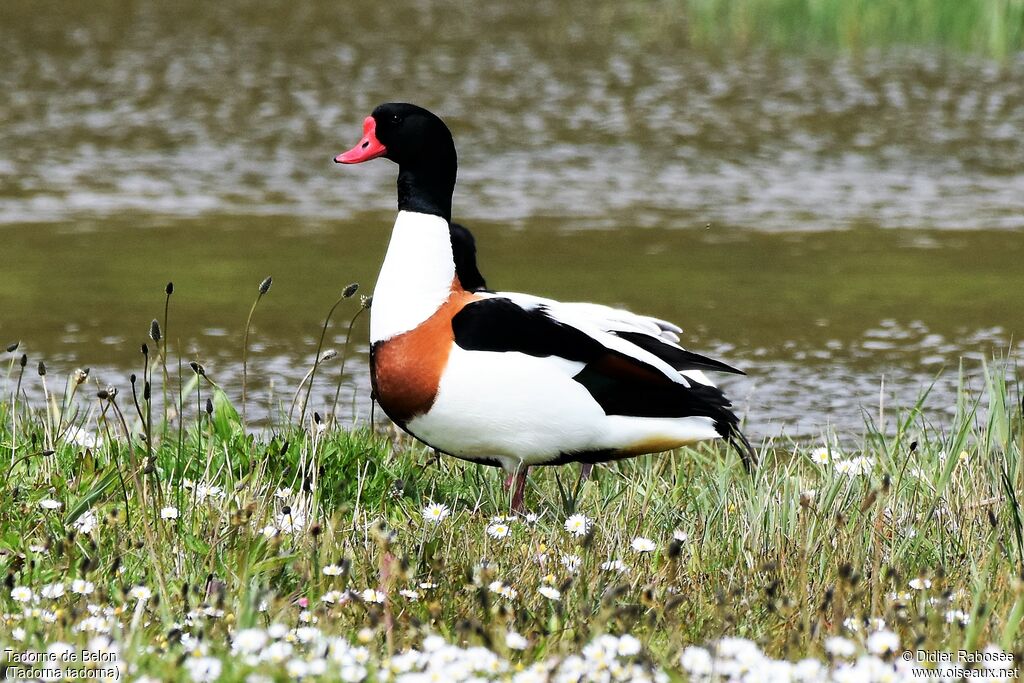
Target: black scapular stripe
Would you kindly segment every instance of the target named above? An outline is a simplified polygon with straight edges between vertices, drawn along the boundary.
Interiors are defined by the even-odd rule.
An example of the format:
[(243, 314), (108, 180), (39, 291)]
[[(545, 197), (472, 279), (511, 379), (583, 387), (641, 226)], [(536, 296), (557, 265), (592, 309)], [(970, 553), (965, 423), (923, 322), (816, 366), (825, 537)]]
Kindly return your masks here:
[(466, 350), (501, 352), (518, 352), (539, 357), (557, 356), (571, 360), (587, 363), (596, 360), (606, 350), (604, 346), (581, 331), (552, 318), (544, 307), (526, 309), (505, 297), (494, 297), (470, 303), (455, 315), (452, 321), (455, 344)]
[(630, 342), (661, 359), (678, 371), (691, 370), (706, 370), (745, 375), (745, 372), (718, 360), (680, 348), (672, 344), (667, 343), (645, 333), (624, 331), (613, 331), (614, 334)]

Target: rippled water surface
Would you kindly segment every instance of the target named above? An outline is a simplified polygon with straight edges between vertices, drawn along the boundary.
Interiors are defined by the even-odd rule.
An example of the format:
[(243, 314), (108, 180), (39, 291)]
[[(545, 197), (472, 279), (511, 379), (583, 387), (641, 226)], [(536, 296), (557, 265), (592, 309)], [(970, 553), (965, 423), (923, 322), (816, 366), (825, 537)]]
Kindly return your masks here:
[[(175, 281), (169, 334), (186, 359), (201, 358), (222, 384), (237, 393), (242, 328), (258, 282), (273, 273), (276, 284), (256, 313), (251, 370), (258, 402), (287, 401), (311, 362), (323, 317), (343, 285), (355, 279), (370, 291), (393, 217), (395, 166), (383, 161), (347, 169), (329, 162), (358, 139), (362, 118), (380, 101), (409, 99), (441, 113), (452, 127), (461, 155), (455, 214), (477, 232), (484, 273), (493, 287), (618, 304), (680, 322), (692, 349), (718, 353), (750, 374), (724, 380), (756, 434), (815, 434), (828, 423), (853, 432), (879, 404), (906, 405), (934, 382), (931, 404), (938, 417), (951, 401), (961, 357), (972, 375), (982, 360), (1020, 347), (1024, 302), (1024, 55), (997, 61), (898, 45), (884, 51), (792, 53), (749, 46), (698, 47), (685, 38), (686, 14), (660, 3), (567, 3), (530, 7), (402, 0), (384, 5), (158, 2), (36, 3), (10, 0), (0, 12), (0, 259), (0, 342), (21, 340), (33, 363), (44, 358), (54, 373), (85, 365), (104, 382), (120, 383), (142, 361), (137, 350), (153, 317), (163, 318), (163, 285)], [(365, 329), (357, 323), (344, 395), (366, 402)], [(316, 394), (332, 395), (338, 367), (328, 367)], [(344, 324), (331, 328), (328, 345), (341, 349)]]

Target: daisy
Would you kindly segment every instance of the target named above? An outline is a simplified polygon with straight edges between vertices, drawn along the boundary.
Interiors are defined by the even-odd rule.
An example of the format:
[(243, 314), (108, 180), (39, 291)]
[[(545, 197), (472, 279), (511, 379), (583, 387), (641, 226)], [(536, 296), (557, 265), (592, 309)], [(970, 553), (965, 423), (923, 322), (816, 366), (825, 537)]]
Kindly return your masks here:
[(171, 520), (179, 518), (179, 512), (177, 508), (172, 506), (168, 506), (161, 509), (160, 515), (162, 519)]
[(571, 573), (575, 573), (578, 569), (582, 561), (579, 555), (563, 555), (561, 558), (562, 565)]
[(526, 638), (517, 632), (513, 631), (509, 631), (506, 635), (505, 641), (508, 648), (515, 650), (524, 650), (528, 647), (528, 642)]
[(629, 567), (620, 560), (610, 560), (601, 564), (600, 568), (605, 571), (613, 571), (622, 574), (629, 572)]
[(276, 524), (279, 529), (286, 533), (296, 532), (302, 530), (305, 525), (305, 514), (301, 511), (293, 510), (288, 513), (279, 513), (276, 517)]
[(348, 602), (348, 596), (347, 592), (333, 590), (327, 592), (321, 597), (321, 601), (329, 604), (333, 604), (341, 602)]
[(143, 585), (136, 585), (129, 592), (129, 596), (134, 599), (141, 602), (149, 600), (152, 596), (152, 590)]
[(59, 598), (65, 594), (65, 586), (61, 583), (51, 583), (43, 586), (40, 591), (40, 595), (44, 598), (51, 599)]
[(504, 522), (493, 522), (487, 526), (486, 533), (493, 538), (498, 539), (503, 539), (509, 535), (510, 531), (510, 527)]
[(91, 534), (93, 530), (97, 527), (98, 522), (95, 516), (91, 510), (87, 510), (73, 522), (73, 527), (82, 534)]
[(424, 521), (437, 525), (444, 521), (450, 515), (450, 510), (446, 505), (438, 503), (431, 503), (421, 510)]
[(342, 567), (338, 565), (330, 564), (332, 565), (327, 565), (322, 568), (322, 573), (327, 576), (340, 576), (344, 571)]
[(653, 540), (643, 537), (637, 537), (632, 540), (631, 546), (633, 550), (639, 553), (646, 553), (653, 552), (657, 547)]
[(838, 636), (834, 636), (827, 639), (824, 644), (825, 650), (830, 654), (837, 657), (852, 657), (856, 652), (856, 648), (853, 642), (845, 638)]
[(494, 581), (489, 585), (489, 589), (494, 593), (511, 600), (516, 598), (518, 595), (518, 591), (510, 586), (500, 581)]
[(970, 615), (960, 610), (950, 610), (945, 613), (945, 621), (948, 623), (956, 623), (962, 626), (966, 626), (970, 624), (971, 620)]
[(583, 514), (575, 514), (566, 519), (564, 526), (565, 530), (576, 537), (581, 537), (586, 535), (592, 525), (592, 521)]
[(224, 498), (225, 494), (223, 488), (219, 486), (202, 483), (197, 486), (195, 492), (198, 500), (202, 501), (209, 497), (213, 499)]
[(880, 656), (896, 652), (900, 645), (898, 636), (891, 631), (885, 630), (881, 630), (873, 633), (866, 639), (866, 646), (869, 652)]
[(72, 583), (71, 588), (72, 592), (81, 595), (86, 595), (90, 594), (94, 591), (95, 587), (93, 583), (82, 579), (75, 579)]
[(834, 468), (837, 473), (852, 477), (858, 476), (870, 473), (873, 466), (872, 460), (864, 456), (858, 456), (853, 458), (844, 460), (836, 459), (834, 463)]
[(819, 465), (828, 465), (833, 459), (829, 448), (824, 446), (813, 449), (810, 453), (810, 459), (815, 463)]
[(11, 598), (18, 602), (25, 603), (30, 602), (34, 596), (32, 589), (24, 586), (18, 586), (11, 590)]
[(237, 631), (232, 640), (232, 653), (236, 654), (240, 653), (245, 654), (257, 654), (264, 648), (269, 639), (265, 631), (259, 628), (248, 628)]
[(200, 683), (205, 683), (215, 681), (221, 676), (222, 664), (220, 660), (212, 657), (188, 657), (184, 664), (193, 682)]
[(641, 651), (642, 647), (640, 641), (632, 635), (626, 634), (619, 638), (617, 648), (617, 654), (620, 656), (630, 657), (638, 655)]
[(47, 510), (56, 510), (62, 508), (62, 503), (58, 501), (51, 499), (44, 499), (39, 501), (39, 505), (42, 509)]
[(405, 589), (399, 591), (400, 595), (406, 598), (411, 601), (417, 601), (421, 595), (417, 591), (413, 590)]
[(930, 580), (925, 578), (915, 578), (908, 583), (909, 587), (915, 590), (924, 590), (930, 588), (932, 584)]
[(364, 602), (367, 602), (381, 604), (385, 601), (386, 596), (383, 592), (371, 588), (367, 588), (360, 593), (360, 596)]
[(554, 601), (558, 601), (561, 597), (560, 591), (552, 586), (543, 585), (538, 588), (538, 592), (547, 599)]
[(83, 448), (87, 448), (94, 449), (102, 446), (102, 439), (93, 434), (86, 431), (78, 427), (73, 427), (68, 432), (67, 436), (69, 441)]

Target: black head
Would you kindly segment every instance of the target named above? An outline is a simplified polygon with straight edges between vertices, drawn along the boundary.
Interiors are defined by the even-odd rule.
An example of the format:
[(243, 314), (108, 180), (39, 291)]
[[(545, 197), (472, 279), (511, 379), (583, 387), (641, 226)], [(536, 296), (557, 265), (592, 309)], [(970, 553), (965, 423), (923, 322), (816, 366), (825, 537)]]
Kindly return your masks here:
[(355, 164), (379, 157), (387, 158), (399, 164), (398, 199), (400, 209), (436, 214), (450, 221), (451, 211), (451, 200), (457, 173), (457, 156), (451, 132), (440, 118), (423, 108), (408, 103), (389, 103), (380, 105), (364, 121), (362, 139), (354, 148), (335, 157), (336, 163)]

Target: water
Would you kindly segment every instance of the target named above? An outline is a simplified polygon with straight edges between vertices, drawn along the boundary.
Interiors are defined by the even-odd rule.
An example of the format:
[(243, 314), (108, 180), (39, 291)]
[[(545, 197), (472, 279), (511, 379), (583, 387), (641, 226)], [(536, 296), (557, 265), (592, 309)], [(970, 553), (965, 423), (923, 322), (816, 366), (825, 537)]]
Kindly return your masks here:
[[(250, 368), (255, 402), (287, 401), (309, 367), (326, 310), (350, 280), (371, 288), (393, 218), (395, 167), (385, 161), (342, 169), (329, 160), (358, 140), (362, 118), (381, 100), (413, 100), (444, 115), (454, 132), (461, 156), (455, 213), (478, 233), (482, 270), (493, 287), (616, 304), (676, 321), (686, 328), (685, 343), (749, 370), (747, 378), (722, 378), (756, 434), (817, 435), (827, 424), (854, 433), (883, 397), (887, 406), (907, 405), (930, 384), (936, 420), (951, 405), (960, 358), (976, 374), (982, 359), (1019, 350), (1024, 314), (1024, 55), (1000, 62), (924, 49), (894, 48), (858, 54), (696, 46), (679, 39), (686, 19), (648, 4), (592, 3), (523, 9), (412, 1), (351, 7), (318, 1), (286, 8), (264, 3), (174, 3), (103, 1), (86, 5), (5, 2), (0, 26), (0, 259), (0, 343), (20, 339), (33, 364), (43, 358), (52, 374), (90, 365), (99, 381), (122, 385), (137, 368), (150, 319), (163, 317), (163, 286), (175, 281), (169, 335), (186, 360), (197, 358), (237, 396), (242, 327), (260, 279), (272, 273), (276, 283), (255, 314)], [(365, 327), (357, 326), (343, 394), (361, 410), (366, 401)], [(327, 366), (315, 394), (333, 397), (337, 366)], [(327, 346), (341, 350), (345, 324), (331, 328)], [(357, 308), (340, 308), (339, 324)]]

